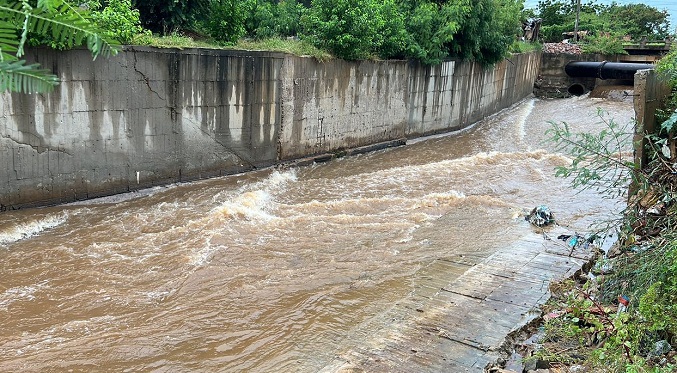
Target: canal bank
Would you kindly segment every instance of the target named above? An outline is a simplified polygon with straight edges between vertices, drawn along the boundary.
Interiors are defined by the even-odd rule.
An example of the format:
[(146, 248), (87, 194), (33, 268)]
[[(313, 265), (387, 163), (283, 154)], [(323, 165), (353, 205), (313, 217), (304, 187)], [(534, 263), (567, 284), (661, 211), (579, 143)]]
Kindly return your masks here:
[(530, 95), (540, 65), (540, 53), (514, 55), (488, 69), (472, 62), (448, 61), (436, 66), (425, 66), (405, 61), (319, 61), (279, 53), (196, 49), (181, 50), (126, 47), (118, 56), (92, 61), (87, 50), (58, 52), (44, 49), (33, 50), (26, 58), (53, 70), (62, 81), (53, 93), (36, 95), (3, 94), (0, 99), (0, 209), (5, 210), (75, 201), (156, 186), (248, 171), (298, 159), (326, 154), (342, 153), (346, 150), (460, 129), (512, 105)]

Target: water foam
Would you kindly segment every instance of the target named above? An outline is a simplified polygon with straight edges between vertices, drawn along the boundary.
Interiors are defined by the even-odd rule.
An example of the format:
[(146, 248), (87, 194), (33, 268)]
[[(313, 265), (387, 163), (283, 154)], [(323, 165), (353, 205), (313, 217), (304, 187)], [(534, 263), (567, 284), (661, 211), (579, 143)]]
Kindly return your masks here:
[(525, 127), (527, 119), (532, 112), (534, 108), (535, 104), (535, 100), (530, 100), (521, 108), (517, 114), (517, 120), (515, 121), (517, 132), (517, 137), (521, 143), (524, 143), (526, 136), (526, 132)]
[(4, 293), (0, 294), (0, 310), (7, 310), (8, 305), (18, 300), (32, 301), (36, 298), (34, 294), (39, 290), (44, 288), (48, 286), (48, 281), (42, 281), (42, 282), (29, 286), (23, 286), (15, 287), (7, 289)]
[(464, 193), (457, 191), (453, 190), (445, 193), (432, 193), (424, 196), (421, 202), (423, 205), (427, 207), (448, 205), (455, 202), (466, 198), (466, 195)]
[(276, 170), (263, 180), (252, 184), (244, 188), (235, 196), (229, 200), (224, 202), (214, 210), (219, 214), (234, 219), (242, 219), (248, 221), (269, 221), (275, 218), (269, 211), (273, 203), (273, 195), (285, 190), (288, 184), (297, 180), (296, 170), (290, 170), (282, 172)]
[(194, 266), (203, 266), (208, 264), (213, 254), (218, 250), (223, 247), (219, 245), (212, 245), (208, 242), (205, 242), (201, 249), (197, 251), (192, 253), (189, 257), (189, 263)]
[(0, 244), (9, 244), (35, 236), (45, 231), (56, 227), (67, 221), (67, 214), (62, 213), (60, 214), (51, 214), (39, 219), (27, 222), (19, 223), (4, 229), (0, 231)]
[(270, 194), (264, 191), (258, 190), (260, 191), (246, 192), (237, 196), (233, 199), (225, 202), (215, 209), (216, 212), (226, 217), (234, 219), (241, 219), (249, 221), (269, 221), (275, 218), (275, 217), (267, 212), (266, 209), (270, 202), (271, 198)]

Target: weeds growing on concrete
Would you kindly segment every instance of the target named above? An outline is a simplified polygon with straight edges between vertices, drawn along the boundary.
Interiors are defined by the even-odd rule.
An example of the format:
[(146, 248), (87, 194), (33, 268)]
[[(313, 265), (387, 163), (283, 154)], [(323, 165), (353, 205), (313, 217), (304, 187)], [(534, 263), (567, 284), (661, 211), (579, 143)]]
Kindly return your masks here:
[(300, 56), (310, 56), (322, 61), (329, 60), (332, 56), (327, 52), (319, 49), (307, 42), (291, 38), (285, 39), (276, 37), (258, 40), (248, 39), (242, 39), (233, 45), (227, 45), (216, 43), (208, 39), (199, 40), (189, 36), (177, 33), (164, 36), (158, 36), (147, 33), (137, 35), (133, 42), (136, 45), (142, 45), (153, 46), (161, 48), (175, 48), (179, 49), (192, 48), (224, 49), (247, 50), (252, 50), (282, 52)]
[(624, 130), (600, 111), (599, 115), (607, 127), (598, 134), (572, 134), (566, 124), (554, 124), (549, 133), (557, 148), (572, 156), (572, 165), (557, 168), (556, 175), (571, 178), (573, 186), (579, 188), (595, 188), (611, 198), (624, 196), (631, 181), (637, 186), (636, 191), (628, 200), (628, 205), (621, 220), (618, 246), (607, 253), (601, 253), (598, 261), (587, 274), (577, 280), (560, 284), (553, 291), (554, 296), (545, 308), (543, 347), (530, 358), (550, 367), (578, 365), (585, 372), (648, 372), (661, 373), (677, 371), (677, 264), (677, 175), (674, 155), (664, 150), (666, 134), (653, 134), (649, 138), (650, 162), (641, 170), (627, 158), (626, 146), (632, 137), (632, 132)]

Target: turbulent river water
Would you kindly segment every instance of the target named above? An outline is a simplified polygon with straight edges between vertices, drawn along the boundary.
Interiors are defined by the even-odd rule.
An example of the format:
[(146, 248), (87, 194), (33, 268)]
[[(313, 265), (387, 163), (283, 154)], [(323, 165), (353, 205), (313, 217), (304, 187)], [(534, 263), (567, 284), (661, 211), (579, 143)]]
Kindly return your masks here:
[(608, 111), (618, 123), (629, 124), (633, 115), (632, 103), (582, 97), (563, 100), (526, 100), (459, 133), (412, 141), (406, 146), (294, 169), (277, 168), (56, 207), (0, 213), (0, 372), (95, 371), (193, 372), (198, 371), (314, 372), (323, 369), (338, 352), (361, 344), (384, 323), (379, 318), (413, 292), (420, 277), (442, 275), (426, 270), (433, 260), (461, 252), (474, 264), (532, 230), (523, 215), (536, 205), (547, 204), (563, 227), (583, 233), (593, 221), (611, 216), (621, 205), (590, 191), (572, 191), (567, 181), (554, 177), (554, 167), (570, 162), (545, 141), (549, 121), (567, 121), (575, 132), (601, 130), (598, 108)]

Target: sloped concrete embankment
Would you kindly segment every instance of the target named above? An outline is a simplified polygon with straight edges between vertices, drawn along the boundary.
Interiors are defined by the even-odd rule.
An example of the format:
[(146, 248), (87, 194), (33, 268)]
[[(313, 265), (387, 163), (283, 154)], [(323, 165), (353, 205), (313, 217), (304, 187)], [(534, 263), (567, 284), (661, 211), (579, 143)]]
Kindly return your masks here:
[[(544, 234), (534, 233), (524, 237), (511, 246), (499, 250), (487, 258), (476, 263), (470, 258), (459, 256), (438, 259), (432, 266), (440, 267), (438, 273), (447, 273), (449, 280), (437, 276), (423, 285), (410, 297), (396, 305), (381, 318), (381, 331), (366, 338), (368, 342), (357, 348), (342, 352), (323, 372), (483, 372), (486, 367), (504, 356), (511, 335), (540, 316), (540, 307), (550, 298), (549, 283), (572, 276), (591, 260), (592, 252), (579, 246), (573, 251), (562, 241), (546, 238)], [(561, 227), (547, 233), (555, 237), (560, 233), (565, 233)], [(453, 276), (460, 270), (464, 272), (459, 276)]]

